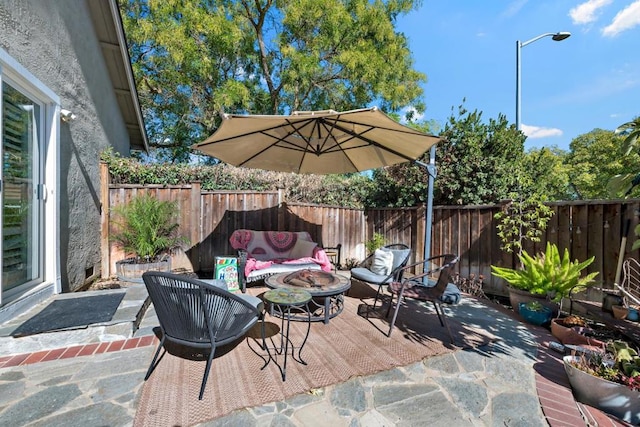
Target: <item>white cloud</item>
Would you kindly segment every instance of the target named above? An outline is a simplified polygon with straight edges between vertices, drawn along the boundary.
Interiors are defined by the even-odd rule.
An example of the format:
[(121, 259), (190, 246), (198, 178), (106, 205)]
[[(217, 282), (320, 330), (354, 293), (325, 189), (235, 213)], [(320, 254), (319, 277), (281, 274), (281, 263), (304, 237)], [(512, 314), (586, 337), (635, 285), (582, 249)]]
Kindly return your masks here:
[(640, 0), (636, 0), (624, 9), (617, 13), (612, 22), (602, 30), (602, 35), (612, 37), (624, 31), (640, 25)]
[(413, 114), (412, 122), (419, 122), (423, 120), (424, 118), (424, 114), (422, 114), (418, 113), (416, 109), (413, 107), (407, 107), (401, 110), (401, 112), (400, 122), (405, 124), (407, 123), (406, 116), (409, 112)]
[(514, 16), (525, 6), (528, 1), (529, 0), (516, 0), (509, 3), (509, 4), (504, 12), (502, 12), (501, 16), (505, 18), (508, 18)]
[(573, 8), (569, 11), (569, 15), (572, 19), (573, 23), (577, 25), (581, 25), (588, 24), (597, 20), (598, 16), (598, 10), (610, 4), (613, 0), (589, 0)]
[(522, 132), (529, 138), (533, 139), (550, 137), (557, 136), (563, 136), (563, 131), (559, 129), (553, 128), (545, 128), (533, 126), (526, 125), (522, 124), (521, 127)]

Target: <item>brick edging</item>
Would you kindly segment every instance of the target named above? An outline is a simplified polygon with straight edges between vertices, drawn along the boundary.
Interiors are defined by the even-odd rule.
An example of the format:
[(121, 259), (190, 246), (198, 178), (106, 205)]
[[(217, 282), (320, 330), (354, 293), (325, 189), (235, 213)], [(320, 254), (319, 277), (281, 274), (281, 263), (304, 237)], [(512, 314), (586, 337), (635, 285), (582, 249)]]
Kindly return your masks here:
[(113, 341), (106, 342), (85, 344), (21, 354), (5, 356), (0, 356), (0, 369), (3, 368), (27, 365), (43, 362), (86, 356), (144, 347), (156, 344), (158, 341), (155, 335), (145, 335), (147, 336), (136, 337)]

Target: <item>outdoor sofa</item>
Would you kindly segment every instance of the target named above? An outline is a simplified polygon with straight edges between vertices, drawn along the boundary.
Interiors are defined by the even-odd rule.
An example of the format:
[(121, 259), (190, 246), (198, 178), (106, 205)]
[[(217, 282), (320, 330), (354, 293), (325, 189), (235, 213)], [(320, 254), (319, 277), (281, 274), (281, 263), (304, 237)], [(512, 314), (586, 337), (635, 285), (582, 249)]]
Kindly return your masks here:
[(232, 248), (238, 251), (238, 264), (241, 290), (245, 292), (246, 284), (260, 280), (274, 274), (291, 272), (304, 269), (320, 270), (331, 272), (332, 266), (329, 258), (323, 249), (313, 240), (308, 232), (266, 231), (240, 229), (234, 231), (230, 237), (230, 243)]

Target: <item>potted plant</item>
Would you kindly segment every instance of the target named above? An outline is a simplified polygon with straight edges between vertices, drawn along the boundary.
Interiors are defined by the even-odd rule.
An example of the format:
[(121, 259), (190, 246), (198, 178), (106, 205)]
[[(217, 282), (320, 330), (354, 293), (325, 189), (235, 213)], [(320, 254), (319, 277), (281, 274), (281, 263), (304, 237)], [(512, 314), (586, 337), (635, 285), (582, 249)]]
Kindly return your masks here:
[(528, 302), (523, 302), (519, 303), (519, 313), (525, 321), (532, 324), (540, 326), (549, 323), (552, 317), (553, 313), (552, 309), (548, 307), (543, 305), (538, 301), (532, 301)]
[(556, 244), (547, 242), (545, 253), (540, 253), (533, 257), (523, 250), (519, 257), (522, 268), (514, 269), (495, 266), (491, 266), (492, 274), (503, 279), (508, 282), (510, 286), (509, 290), (511, 302), (514, 311), (519, 312), (519, 303), (523, 301), (527, 302), (537, 297), (540, 300), (548, 300), (554, 304), (548, 304), (557, 315), (557, 303), (573, 289), (577, 287), (586, 287), (593, 283), (593, 279), (599, 273), (595, 272), (582, 277), (581, 272), (594, 261), (595, 256), (583, 262), (570, 261), (568, 250), (566, 248), (561, 258)]
[(571, 387), (577, 400), (611, 414), (627, 422), (634, 424), (640, 423), (640, 358), (636, 350), (623, 341), (608, 341), (605, 353), (590, 352), (577, 356), (565, 356), (563, 359), (565, 370), (568, 376)]
[(186, 243), (186, 239), (178, 234), (179, 225), (176, 220), (177, 214), (177, 207), (175, 202), (161, 201), (149, 194), (143, 194), (134, 198), (128, 203), (114, 208), (114, 219), (115, 229), (111, 237), (117, 246), (121, 247), (125, 253), (129, 257), (116, 263), (118, 279), (126, 281), (141, 282), (142, 273), (149, 270), (160, 271), (171, 271), (170, 252)]

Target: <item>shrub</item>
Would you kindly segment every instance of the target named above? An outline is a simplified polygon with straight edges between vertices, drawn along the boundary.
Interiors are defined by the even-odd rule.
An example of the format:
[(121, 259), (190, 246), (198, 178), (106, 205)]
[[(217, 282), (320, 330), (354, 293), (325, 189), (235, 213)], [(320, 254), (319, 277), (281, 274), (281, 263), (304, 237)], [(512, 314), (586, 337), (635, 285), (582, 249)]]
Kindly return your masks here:
[(161, 201), (148, 194), (143, 194), (132, 199), (129, 203), (114, 208), (116, 230), (111, 237), (114, 242), (124, 250), (126, 254), (135, 256), (137, 262), (154, 262), (164, 254), (186, 243), (186, 239), (177, 234), (179, 225), (176, 221), (176, 203), (167, 201)]
[(555, 301), (560, 301), (573, 287), (585, 287), (592, 284), (594, 277), (599, 273), (595, 272), (582, 277), (580, 272), (592, 263), (596, 257), (592, 257), (581, 263), (576, 260), (570, 262), (568, 249), (565, 249), (562, 259), (555, 244), (547, 243), (545, 253), (540, 253), (534, 259), (524, 250), (519, 257), (522, 265), (522, 269), (514, 269), (492, 266), (492, 274), (505, 280), (513, 287), (522, 290), (528, 291), (533, 294), (549, 296)]

